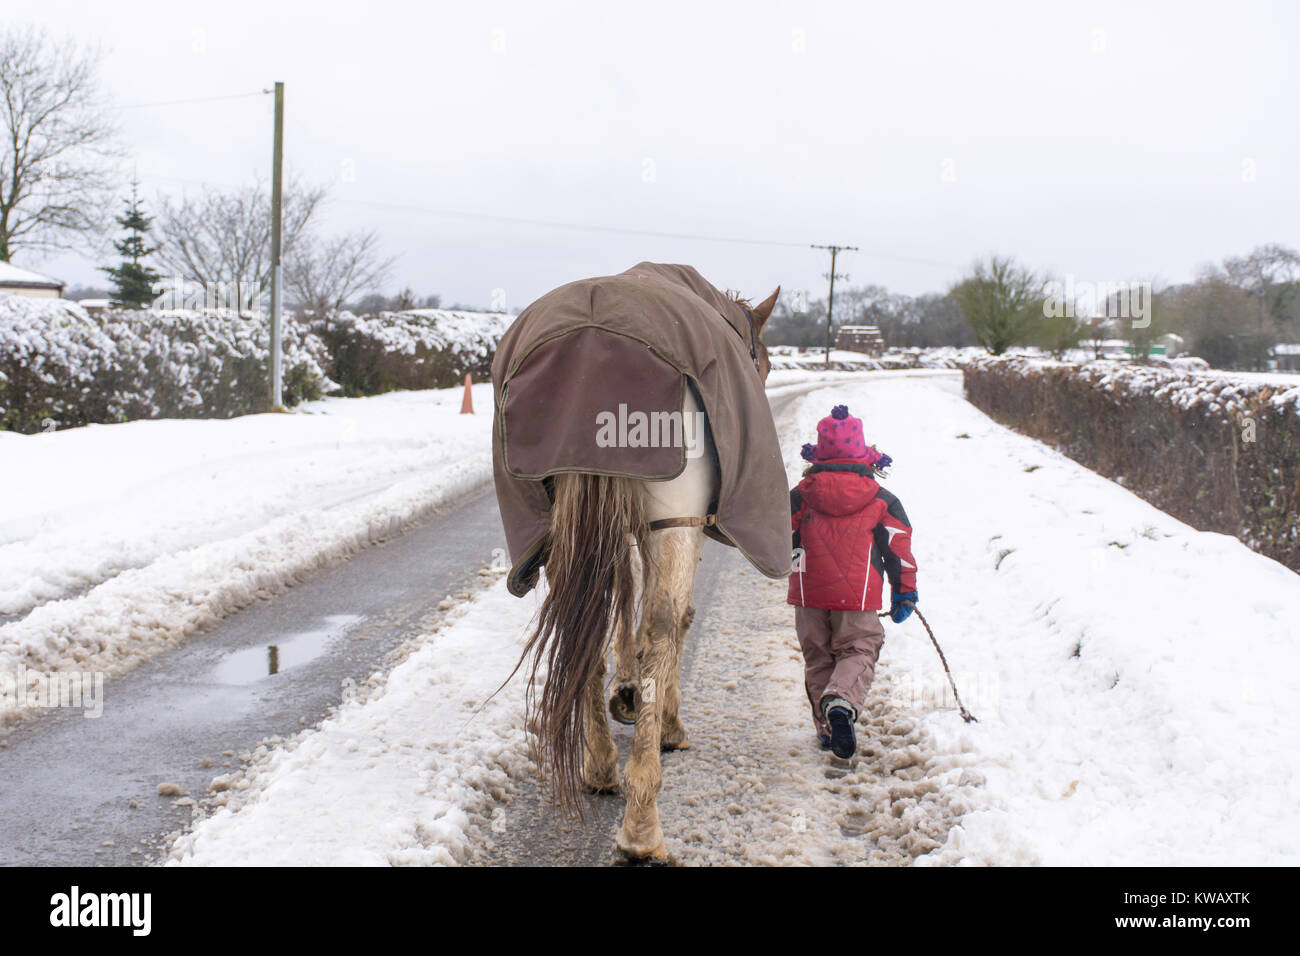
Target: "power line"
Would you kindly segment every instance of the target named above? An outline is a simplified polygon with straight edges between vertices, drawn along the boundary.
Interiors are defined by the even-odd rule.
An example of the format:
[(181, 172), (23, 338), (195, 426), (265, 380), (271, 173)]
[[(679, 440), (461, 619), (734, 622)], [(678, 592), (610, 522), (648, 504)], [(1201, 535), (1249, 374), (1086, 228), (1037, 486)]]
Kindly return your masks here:
[[(809, 243), (659, 231), (540, 219), (516, 217), (456, 210), (431, 208), (369, 200), (338, 198), (336, 202), (377, 207), (402, 212), (416, 212), (434, 216), (530, 225), (542, 227), (649, 237), (794, 248), (809, 248)], [(863, 250), (874, 258), (926, 265), (947, 269), (961, 269), (966, 267), (958, 264), (867, 249)], [(851, 247), (857, 252), (859, 247)]]
[[(331, 197), (330, 201), (348, 205), (372, 207), (405, 214), (414, 213), (438, 217), (552, 228), (608, 234), (785, 248), (808, 248), (809, 244), (801, 242), (640, 229), (587, 223), (501, 215), (460, 210), (425, 207), (372, 200)], [(929, 266), (946, 270), (965, 269), (964, 265), (864, 248), (865, 253), (876, 259)], [(217, 185), (226, 188), (238, 188), (234, 185), (165, 175), (156, 175), (147, 178), (172, 182), (183, 185)]]
[(337, 202), (385, 208), (404, 212), (411, 211), (442, 217), (478, 220), (605, 233), (712, 242), (799, 248), (805, 247), (806, 243), (783, 241), (660, 231), (551, 220), (538, 219), (413, 206), (406, 204), (396, 204), (367, 200), (340, 198)]
[(264, 89), (255, 92), (183, 99), (134, 104), (112, 107), (113, 109), (124, 110), (214, 102), (219, 101), (250, 98), (269, 94), (273, 91), (269, 89)]

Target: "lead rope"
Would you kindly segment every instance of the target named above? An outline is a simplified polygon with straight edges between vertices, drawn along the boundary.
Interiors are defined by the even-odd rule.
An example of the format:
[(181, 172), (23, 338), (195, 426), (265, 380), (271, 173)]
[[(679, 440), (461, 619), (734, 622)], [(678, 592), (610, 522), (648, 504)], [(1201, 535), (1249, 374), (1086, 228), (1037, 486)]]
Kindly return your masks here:
[[(938, 654), (951, 687), (961, 716), (966, 723), (978, 722), (976, 718), (967, 710), (961, 700), (954, 680), (952, 676), (944, 654), (933, 632), (924, 616), (911, 601), (902, 601), (903, 606), (911, 607), (925, 628)], [(889, 617), (891, 612), (881, 612), (878, 617)]]

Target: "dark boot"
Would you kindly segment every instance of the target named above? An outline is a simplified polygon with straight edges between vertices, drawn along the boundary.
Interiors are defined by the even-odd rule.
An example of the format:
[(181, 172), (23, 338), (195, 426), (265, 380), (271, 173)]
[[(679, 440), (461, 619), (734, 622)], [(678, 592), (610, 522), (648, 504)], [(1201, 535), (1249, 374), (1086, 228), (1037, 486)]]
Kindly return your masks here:
[(831, 706), (826, 713), (826, 718), (831, 730), (830, 741), (830, 748), (834, 755), (841, 759), (851, 758), (856, 752), (856, 738), (854, 728), (854, 716), (851, 710), (841, 706)]

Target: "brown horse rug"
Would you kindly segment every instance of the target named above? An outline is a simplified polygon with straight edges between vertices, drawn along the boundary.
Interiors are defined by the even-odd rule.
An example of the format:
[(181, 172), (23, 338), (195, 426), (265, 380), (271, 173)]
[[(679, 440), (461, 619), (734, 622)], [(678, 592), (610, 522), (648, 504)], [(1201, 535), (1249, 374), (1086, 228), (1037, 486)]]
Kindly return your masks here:
[(716, 453), (719, 483), (715, 525), (704, 528), (714, 539), (738, 548), (761, 573), (779, 579), (790, 573), (790, 538), (786, 479), (775, 428), (757, 365), (757, 346), (746, 309), (711, 285), (689, 266), (642, 263), (621, 274), (576, 281), (549, 292), (522, 312), (501, 339), (491, 368), (494, 385), (494, 478), (512, 562), (509, 589), (520, 596), (536, 585), (539, 567), (545, 563), (551, 504), (543, 479), (567, 471), (657, 480), (675, 478), (702, 446), (681, 410), (688, 387), (704, 410)]

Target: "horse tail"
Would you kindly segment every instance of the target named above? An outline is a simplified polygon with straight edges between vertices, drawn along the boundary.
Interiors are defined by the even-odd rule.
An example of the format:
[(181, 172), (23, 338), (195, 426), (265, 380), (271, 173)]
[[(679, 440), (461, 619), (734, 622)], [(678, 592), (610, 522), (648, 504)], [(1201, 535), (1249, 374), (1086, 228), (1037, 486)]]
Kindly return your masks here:
[[(643, 546), (648, 534), (640, 483), (630, 478), (566, 472), (555, 476), (549, 548), (545, 563), (548, 590), (519, 663), (533, 654), (526, 705), (539, 745), (539, 762), (550, 777), (558, 803), (567, 810), (582, 810), (578, 798), (585, 731), (583, 709), (586, 688), (596, 674), (607, 648), (610, 635), (618, 619), (631, 620), (635, 611), (636, 585), (632, 547)], [(543, 659), (546, 663), (544, 684), (540, 697), (535, 692)]]

